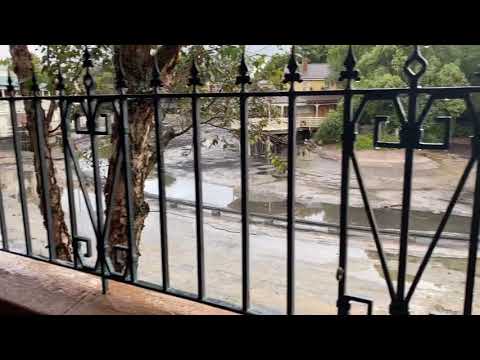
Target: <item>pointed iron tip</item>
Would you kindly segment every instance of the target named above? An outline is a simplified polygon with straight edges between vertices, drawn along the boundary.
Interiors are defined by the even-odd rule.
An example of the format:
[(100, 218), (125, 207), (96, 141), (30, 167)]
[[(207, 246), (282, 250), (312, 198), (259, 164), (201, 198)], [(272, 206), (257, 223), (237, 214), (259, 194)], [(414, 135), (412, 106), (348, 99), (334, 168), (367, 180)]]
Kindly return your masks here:
[(199, 76), (199, 71), (196, 65), (195, 57), (194, 59), (193, 57), (190, 70), (190, 74), (191, 76), (188, 82), (188, 85), (193, 86), (200, 86), (203, 84), (202, 83)]
[(287, 67), (289, 73), (285, 73), (283, 83), (289, 83), (293, 84), (294, 82), (298, 82), (300, 83), (304, 80), (302, 80), (299, 72), (297, 72), (298, 66), (296, 59), (295, 52), (295, 47), (293, 44), (292, 48), (291, 53)]
[(239, 76), (237, 76), (236, 80), (236, 84), (239, 85), (251, 84), (251, 79), (250, 79), (248, 67), (245, 60), (245, 51), (243, 51), (239, 67), (238, 68)]
[(344, 62), (344, 66), (345, 70), (340, 73), (339, 81), (348, 80), (360, 81), (359, 72), (355, 69), (356, 63), (356, 59), (353, 50), (353, 46), (349, 45), (348, 51)]
[(89, 50), (87, 45), (86, 45), (84, 50), (83, 57), (83, 65), (81, 65), (85, 68), (89, 68), (93, 67), (93, 63), (91, 59), (91, 54)]
[(10, 69), (8, 67), (7, 70), (7, 83), (8, 83), (6, 88), (7, 92), (13, 95), (14, 90), (15, 90), (13, 85), (13, 81), (11, 75)]
[(35, 92), (39, 91), (39, 87), (37, 81), (36, 74), (34, 70), (35, 69), (32, 69), (32, 73), (31, 82), (32, 80), (31, 89), (34, 93)]
[(61, 71), (61, 67), (59, 66), (58, 65), (58, 70), (56, 78), (56, 82), (55, 86), (56, 90), (61, 91), (65, 89), (64, 80), (64, 79), (63, 75)]

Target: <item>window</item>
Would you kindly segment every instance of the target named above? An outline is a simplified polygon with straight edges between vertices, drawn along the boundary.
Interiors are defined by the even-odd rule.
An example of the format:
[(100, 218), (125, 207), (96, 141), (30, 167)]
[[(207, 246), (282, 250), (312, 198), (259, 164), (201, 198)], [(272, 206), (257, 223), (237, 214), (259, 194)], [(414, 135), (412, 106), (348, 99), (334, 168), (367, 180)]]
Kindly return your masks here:
[(304, 117), (315, 117), (315, 106), (313, 105), (304, 105), (302, 106), (297, 106), (296, 113), (297, 111), (297, 116)]

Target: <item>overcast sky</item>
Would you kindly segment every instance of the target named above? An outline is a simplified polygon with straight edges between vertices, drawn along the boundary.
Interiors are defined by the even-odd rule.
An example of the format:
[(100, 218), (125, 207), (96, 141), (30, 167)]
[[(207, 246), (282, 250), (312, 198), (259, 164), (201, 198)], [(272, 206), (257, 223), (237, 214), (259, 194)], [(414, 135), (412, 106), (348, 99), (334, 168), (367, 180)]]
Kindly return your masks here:
[[(247, 48), (247, 54), (264, 54), (271, 55), (282, 50), (284, 50), (288, 49), (288, 46), (282, 45), (282, 46), (281, 50), (277, 45), (249, 45)], [(9, 45), (0, 45), (0, 58), (10, 57), (8, 46)], [(34, 45), (29, 45), (29, 47), (31, 51), (35, 51), (36, 46)]]

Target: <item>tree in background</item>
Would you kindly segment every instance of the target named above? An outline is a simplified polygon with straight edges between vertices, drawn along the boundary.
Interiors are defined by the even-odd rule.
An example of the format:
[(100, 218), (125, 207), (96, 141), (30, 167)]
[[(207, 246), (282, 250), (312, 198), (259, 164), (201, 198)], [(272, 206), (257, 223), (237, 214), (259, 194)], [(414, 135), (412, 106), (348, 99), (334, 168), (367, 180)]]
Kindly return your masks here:
[[(362, 45), (354, 47), (357, 60), (357, 68), (360, 73), (361, 80), (356, 83), (357, 88), (375, 88), (406, 87), (408, 83), (403, 72), (403, 67), (405, 62), (412, 50), (411, 46), (389, 45)], [(456, 86), (468, 84), (467, 77), (461, 68), (456, 53), (451, 53), (449, 57), (444, 49), (432, 46), (421, 49), (429, 64), (426, 72), (420, 81), (423, 86)], [(462, 100), (439, 100), (434, 103), (424, 125), (426, 141), (433, 141), (441, 137), (442, 128), (435, 123), (435, 118), (440, 115), (445, 115), (457, 119), (466, 110)], [(371, 124), (373, 119), (377, 115), (391, 115), (391, 120), (387, 129), (391, 131), (399, 126), (399, 120), (394, 111), (392, 101), (374, 101), (367, 105), (360, 121), (361, 124)], [(343, 105), (341, 101), (337, 110), (329, 114), (326, 121), (318, 130), (315, 138), (328, 143), (340, 141), (341, 131), (340, 123), (342, 118)], [(344, 57), (348, 47), (341, 45), (339, 46), (329, 46), (327, 58), (333, 70), (333, 75), (337, 75), (342, 67)], [(419, 109), (426, 103), (426, 97), (419, 97)], [(359, 99), (354, 97), (354, 105), (358, 106)], [(401, 98), (402, 103), (407, 106), (406, 102)]]
[[(124, 45), (90, 45), (92, 65), (91, 72), (95, 77), (98, 93), (111, 93), (115, 89), (114, 80), (119, 80), (118, 74), (122, 74), (129, 93), (151, 93), (152, 70), (156, 61), (164, 89), (168, 92), (190, 91), (187, 85), (193, 56), (197, 59), (204, 86), (210, 90), (225, 92), (238, 90), (235, 80), (241, 55), (244, 50), (242, 46), (230, 46)], [(135, 242), (140, 245), (142, 231), (149, 209), (143, 193), (145, 181), (155, 166), (154, 125), (153, 107), (150, 101), (137, 99), (129, 101), (129, 118), (132, 167)], [(362, 78), (358, 87), (388, 87), (405, 86), (403, 75), (403, 64), (411, 51), (411, 47), (393, 45), (371, 46), (356, 46), (358, 65)], [(84, 48), (78, 45), (41, 45), (41, 67), (38, 76), (46, 76), (46, 83), (53, 89), (53, 81), (58, 69), (62, 69), (68, 94), (84, 93), (82, 80)], [(113, 186), (113, 171), (120, 142), (118, 119), (113, 122), (108, 164), (109, 170), (104, 189), (107, 205), (113, 197), (112, 224), (107, 255), (112, 256), (113, 245), (127, 245), (127, 218), (125, 192), (125, 185), (122, 178)], [(429, 47), (423, 51), (431, 64), (423, 79), (424, 85), (458, 85), (467, 83), (468, 78), (462, 70), (468, 68), (474, 61), (470, 55), (463, 56), (459, 62), (449, 57), (461, 56), (456, 53), (452, 54), (444, 48)], [(51, 190), (51, 199), (54, 221), (54, 235), (58, 258), (72, 260), (71, 242), (60, 201), (61, 190), (57, 181), (49, 143), (45, 142)], [(252, 77), (251, 91), (262, 89), (262, 81), (281, 89), (285, 65), (289, 54), (279, 53), (269, 58), (264, 55), (253, 56), (248, 59)], [(190, 119), (190, 104), (180, 102), (174, 107), (163, 103), (161, 114), (165, 126), (161, 135), (161, 148), (165, 149), (171, 140), (189, 132), (192, 126)], [(237, 100), (229, 98), (215, 98), (201, 102), (201, 116), (202, 124), (229, 130), (232, 120), (238, 118)], [(10, 45), (13, 67), (20, 81), (21, 95), (30, 95), (33, 69), (40, 66), (25, 45)], [(315, 46), (301, 45), (299, 53), (313, 61), (328, 61), (333, 69), (332, 73), (337, 78), (346, 54), (346, 46), (321, 45)], [(457, 117), (463, 110), (463, 105), (453, 102), (436, 103), (431, 114), (446, 113)], [(338, 136), (337, 122), (341, 124), (341, 103), (338, 110), (329, 114), (329, 128), (323, 131), (331, 140)], [(267, 117), (265, 100), (256, 98), (250, 100), (250, 117)], [(368, 122), (372, 117), (392, 110), (390, 104), (376, 103), (367, 109), (363, 121)], [(32, 139), (36, 139), (33, 112), (29, 101), (24, 103), (27, 110), (28, 129)], [(51, 106), (45, 113), (44, 131), (47, 135), (51, 130), (51, 115), (56, 105), (53, 101)], [(252, 141), (262, 136), (262, 125), (251, 129)], [(38, 171), (38, 149), (34, 145), (34, 166)], [(166, 116), (173, 113), (180, 114), (179, 120), (172, 120)], [(42, 189), (38, 186), (37, 191), (42, 200)], [(123, 268), (118, 264), (117, 272)]]
[[(235, 82), (243, 48), (238, 46), (115, 45), (91, 45), (91, 73), (95, 76), (97, 92), (112, 92), (114, 88), (113, 73), (119, 81), (118, 74), (122, 74), (129, 93), (151, 93), (154, 65), (156, 60), (164, 91), (190, 91), (187, 85), (192, 57), (197, 57), (204, 85), (221, 92), (235, 91), (239, 89)], [(128, 113), (130, 132), (135, 239), (138, 250), (145, 221), (150, 208), (144, 198), (145, 181), (155, 166), (156, 162), (153, 107), (150, 100), (129, 100)], [(108, 164), (109, 168), (104, 189), (106, 204), (113, 203), (110, 233), (108, 240), (107, 254), (111, 259), (114, 245), (127, 245), (127, 216), (124, 180), (121, 176), (114, 187), (113, 179), (118, 150), (121, 146), (118, 119), (113, 122)], [(49, 78), (52, 91), (54, 80), (60, 67), (64, 78), (67, 94), (83, 93), (83, 79), (84, 47), (76, 45), (45, 45), (39, 47), (42, 54), (42, 73)], [(58, 258), (72, 260), (71, 242), (60, 201), (61, 189), (57, 182), (55, 165), (51, 158), (51, 145), (45, 142), (49, 172), (52, 213), (56, 223), (53, 229)], [(235, 99), (227, 98), (215, 98), (201, 103), (202, 124), (230, 130), (231, 120), (239, 117)], [(192, 126), (191, 121), (168, 121), (164, 115), (174, 112), (189, 120), (190, 105), (180, 102), (173, 110), (167, 105), (162, 106), (161, 116), (164, 122), (160, 148), (164, 149), (171, 140), (188, 132)], [(15, 72), (21, 81), (21, 95), (29, 95), (31, 91), (29, 80), (33, 74), (33, 58), (25, 45), (10, 45)], [(250, 105), (251, 116), (266, 116), (264, 102), (255, 98)], [(248, 60), (253, 75), (262, 69), (266, 58), (262, 56), (254, 56)], [(30, 102), (25, 102), (31, 139), (35, 139), (34, 113)], [(45, 115), (45, 131), (50, 130), (51, 118)], [(38, 148), (34, 146), (34, 160), (38, 171)], [(123, 265), (119, 262), (114, 264), (115, 271), (123, 271)], [(258, 89), (258, 82), (252, 80), (251, 89)], [(42, 200), (42, 190), (39, 186), (36, 190)], [(252, 138), (260, 130), (253, 127)], [(50, 108), (55, 109), (56, 105), (53, 101)], [(37, 183), (41, 184), (37, 170)]]
[[(27, 121), (27, 128), (31, 142), (31, 147), (33, 151), (33, 159), (37, 185), (36, 189), (40, 200), (39, 207), (44, 219), (44, 226), (47, 227), (45, 210), (47, 205), (44, 202), (44, 190), (42, 184), (40, 169), (41, 164), (40, 159), (40, 146), (44, 147), (43, 152), (45, 156), (47, 171), (46, 177), (48, 182), (52, 217), (52, 229), (53, 241), (56, 247), (54, 250), (57, 257), (63, 260), (72, 260), (72, 241), (67, 227), (65, 221), (64, 213), (61, 204), (61, 197), (62, 191), (57, 180), (57, 173), (52, 156), (52, 149), (48, 139), (48, 135), (51, 129), (54, 105), (51, 105), (47, 113), (42, 108), (43, 127), (42, 132), (46, 136), (42, 144), (37, 144), (37, 128), (35, 122), (35, 112), (34, 103), (30, 100), (25, 100), (24, 105)], [(10, 45), (13, 69), (18, 79), (21, 96), (28, 96), (32, 94), (32, 88), (37, 85), (32, 82), (34, 71), (34, 59), (31, 54), (26, 45)]]

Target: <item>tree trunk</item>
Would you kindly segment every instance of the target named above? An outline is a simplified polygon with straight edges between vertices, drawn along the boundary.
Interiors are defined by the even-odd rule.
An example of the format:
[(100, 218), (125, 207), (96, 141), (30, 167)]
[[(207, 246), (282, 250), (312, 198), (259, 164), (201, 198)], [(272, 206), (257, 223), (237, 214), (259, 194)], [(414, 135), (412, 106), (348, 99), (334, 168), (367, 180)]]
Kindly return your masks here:
[[(49, 183), (50, 203), (52, 214), (52, 227), (53, 240), (56, 247), (56, 255), (58, 259), (72, 261), (72, 241), (65, 222), (64, 213), (61, 204), (61, 198), (62, 190), (57, 181), (56, 175), (56, 171), (52, 157), (52, 150), (48, 140), (48, 136), (52, 115), (45, 116), (45, 112), (42, 117), (46, 120), (43, 122), (45, 138), (44, 144), (45, 148), (44, 151), (46, 158), (48, 172), (47, 176)], [(26, 96), (31, 95), (31, 90), (28, 85), (32, 78), (33, 70), (32, 57), (26, 45), (10, 45), (10, 52), (12, 57), (13, 69), (19, 81), (21, 95)], [(36, 177), (37, 191), (40, 200), (39, 207), (44, 219), (44, 226), (47, 228), (44, 199), (40, 169), (39, 147), (37, 143), (37, 133), (35, 123), (35, 112), (31, 101), (24, 101), (24, 105), (27, 118), (27, 127), (30, 140), (33, 151), (33, 157)]]
[[(149, 207), (144, 198), (144, 189), (145, 181), (153, 168), (155, 163), (155, 146), (149, 142), (155, 130), (153, 106), (151, 101), (135, 100), (128, 103), (128, 115), (131, 147), (129, 153), (131, 158), (132, 174), (135, 242), (137, 251), (134, 257), (140, 256), (139, 247), (145, 220), (149, 212)], [(112, 154), (109, 160), (109, 169), (104, 191), (107, 205), (114, 196), (111, 212), (111, 228), (107, 243), (107, 256), (113, 260), (113, 246), (118, 245), (126, 246), (128, 242), (127, 233), (127, 204), (123, 168), (115, 188), (113, 188), (113, 178), (117, 151), (121, 145), (121, 137), (119, 131), (118, 118), (112, 128)], [(121, 61), (129, 93), (149, 92), (154, 59), (150, 52), (153, 45), (120, 45), (115, 47), (114, 58), (114, 65), (118, 71)], [(160, 48), (157, 54), (159, 68), (164, 84), (168, 84), (172, 70), (178, 60), (180, 46), (166, 45)], [(124, 271), (126, 257), (122, 257), (120, 262), (113, 263), (115, 271), (120, 272)], [(164, 145), (171, 139), (168, 135), (162, 137)]]

